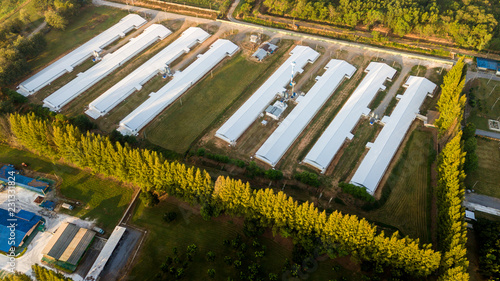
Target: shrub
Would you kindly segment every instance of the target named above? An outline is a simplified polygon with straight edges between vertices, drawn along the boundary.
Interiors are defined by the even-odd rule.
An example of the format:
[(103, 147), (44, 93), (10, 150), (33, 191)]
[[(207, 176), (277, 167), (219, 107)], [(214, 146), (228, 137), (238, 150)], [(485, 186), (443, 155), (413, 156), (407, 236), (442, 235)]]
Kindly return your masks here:
[(305, 184), (316, 187), (319, 187), (321, 183), (319, 179), (317, 174), (305, 171), (300, 173), (295, 174), (294, 178), (299, 181)]
[(281, 180), (283, 177), (283, 173), (279, 170), (270, 169), (265, 172), (265, 177), (272, 180)]
[(374, 202), (375, 200), (373, 196), (372, 196), (367, 192), (365, 187), (362, 187), (352, 184), (341, 182), (339, 185), (343, 192), (350, 194), (354, 197), (368, 202)]
[(145, 206), (150, 207), (152, 207), (158, 204), (159, 203), (159, 199), (157, 194), (153, 192), (149, 191), (147, 192), (141, 192), (140, 197), (141, 201), (143, 202)]
[(169, 223), (175, 221), (177, 217), (177, 213), (173, 211), (172, 212), (168, 212), (164, 214), (163, 219), (164, 221)]

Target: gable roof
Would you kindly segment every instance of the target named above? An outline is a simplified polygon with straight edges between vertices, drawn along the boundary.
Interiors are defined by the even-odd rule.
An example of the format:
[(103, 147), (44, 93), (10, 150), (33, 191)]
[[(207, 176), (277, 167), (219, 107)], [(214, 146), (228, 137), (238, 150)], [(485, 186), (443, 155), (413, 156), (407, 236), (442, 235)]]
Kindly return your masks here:
[[(10, 216), (10, 212), (4, 209), (0, 209), (0, 251), (7, 252), (12, 246), (17, 247), (19, 246), (29, 231), (42, 220), (42, 217), (28, 211), (22, 210), (13, 217)], [(9, 227), (12, 223), (16, 223), (15, 230), (15, 241), (14, 245), (9, 245), (9, 238), (11, 233), (11, 229)]]

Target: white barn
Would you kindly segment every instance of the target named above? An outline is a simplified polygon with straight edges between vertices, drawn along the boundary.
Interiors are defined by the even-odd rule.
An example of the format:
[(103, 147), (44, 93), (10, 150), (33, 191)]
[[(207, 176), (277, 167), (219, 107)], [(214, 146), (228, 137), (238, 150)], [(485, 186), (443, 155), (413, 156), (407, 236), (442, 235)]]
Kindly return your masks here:
[(386, 115), (381, 121), (384, 126), (374, 143), (367, 143), (369, 151), (362, 161), (351, 180), (352, 184), (366, 187), (367, 191), (373, 195), (377, 188), (389, 165), (405, 136), (412, 123), (419, 112), (419, 110), (427, 95), (432, 95), (437, 85), (423, 77), (410, 76), (403, 86), (407, 88), (404, 94), (396, 97), (399, 101), (390, 117)]
[(357, 68), (342, 60), (333, 59), (325, 66), (326, 72), (320, 77), (318, 76), (314, 85), (304, 97), (260, 148), (255, 155), (256, 158), (274, 167), (313, 118), (330, 97), (345, 78), (350, 79), (355, 72)]
[(339, 150), (347, 138), (351, 140), (353, 136), (351, 132), (362, 115), (366, 115), (370, 113), (368, 106), (380, 89), (385, 90), (384, 82), (389, 79), (392, 79), (396, 73), (396, 70), (383, 63), (371, 62), (365, 70), (367, 74), (324, 132), (306, 156), (302, 163), (308, 164), (318, 169), (324, 173)]
[(96, 119), (106, 114), (133, 93), (140, 90), (145, 83), (182, 55), (189, 52), (191, 47), (206, 40), (211, 35), (198, 27), (191, 27), (182, 33), (180, 37), (150, 59), (138, 68), (128, 75), (89, 104), (89, 108), (85, 113), (92, 118)]
[(211, 45), (209, 50), (203, 54), (198, 56), (198, 59), (188, 66), (184, 71), (175, 73), (173, 79), (156, 92), (152, 92), (147, 100), (132, 112), (120, 122), (118, 130), (122, 135), (137, 135), (141, 129), (145, 127), (150, 122), (160, 113), (184, 93), (207, 73), (227, 56), (231, 56), (240, 48), (229, 40), (219, 39)]
[[(277, 94), (281, 94), (285, 90), (285, 86), (290, 82), (293, 67), (293, 74), (302, 73), (306, 64), (314, 62), (319, 57), (319, 53), (306, 46), (296, 46), (291, 52), (289, 57), (255, 93), (215, 132), (217, 137), (231, 144), (235, 144), (237, 140), (259, 116), (273, 100)], [(295, 62), (295, 66), (291, 65)]]
[(64, 74), (73, 71), (73, 68), (92, 56), (94, 52), (100, 53), (102, 49), (118, 39), (124, 37), (126, 33), (135, 28), (136, 29), (148, 22), (137, 14), (129, 14), (123, 18), (116, 24), (66, 55), (48, 66), (20, 84), (17, 90), (22, 95), (27, 96), (32, 95)]
[(147, 28), (138, 36), (132, 39), (126, 44), (113, 53), (104, 56), (102, 60), (86, 71), (78, 74), (76, 78), (66, 84), (44, 100), (44, 107), (48, 107), (51, 111), (60, 111), (62, 107), (71, 101), (86, 90), (95, 84), (133, 57), (152, 44), (167, 37), (172, 32), (162, 25), (154, 24)]

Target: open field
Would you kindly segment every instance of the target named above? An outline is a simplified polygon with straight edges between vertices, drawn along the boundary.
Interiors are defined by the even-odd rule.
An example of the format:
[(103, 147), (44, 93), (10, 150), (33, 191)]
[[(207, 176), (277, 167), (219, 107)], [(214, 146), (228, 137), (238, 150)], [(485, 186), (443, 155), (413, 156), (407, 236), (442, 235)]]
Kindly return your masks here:
[(466, 176), (466, 185), (468, 188), (472, 188), (478, 193), (499, 198), (500, 198), (500, 174), (499, 170), (500, 164), (500, 142), (478, 137), (477, 140), (477, 146), (476, 153), (478, 157), (478, 167), (476, 171)]
[[(467, 122), (471, 122), (475, 124), (478, 129), (485, 130), (489, 130), (488, 123), (488, 119), (496, 119), (500, 118), (500, 82), (498, 81), (480, 78), (470, 81), (468, 85), (471, 89), (469, 93), (469, 104), (471, 108), (470, 114), (467, 118)], [(471, 106), (473, 102), (476, 106)], [(470, 100), (476, 100), (474, 102)]]
[(408, 141), (398, 161), (392, 170), (386, 183), (384, 189), (390, 188), (391, 192), (388, 199), (382, 207), (366, 214), (366, 217), (371, 220), (394, 226), (401, 230), (404, 234), (414, 238), (419, 238), (423, 242), (430, 242), (430, 213), (429, 190), (430, 176), (429, 159), (432, 155), (431, 151), (433, 143), (432, 136), (429, 132), (425, 132), (417, 129), (412, 132)]
[(58, 163), (54, 163), (49, 159), (24, 151), (14, 149), (4, 145), (0, 145), (0, 162), (13, 164), (19, 167), (24, 162), (29, 164), (29, 169), (38, 172), (57, 175), (61, 182), (58, 188), (61, 195), (70, 199), (78, 200), (82, 203), (81, 207), (77, 207), (72, 211), (65, 212), (71, 215), (80, 217), (83, 219), (97, 219), (99, 225), (109, 233), (112, 231), (122, 216), (132, 197), (133, 189), (129, 186), (82, 170)]
[(98, 34), (115, 24), (122, 18), (127, 15), (127, 11), (101, 6), (88, 6), (79, 11), (78, 16), (73, 18), (64, 31), (53, 29), (45, 36), (47, 42), (47, 46), (44, 52), (29, 62), (30, 66), (33, 71), (37, 71), (41, 67), (45, 66), (52, 61), (60, 56), (69, 52), (73, 49), (89, 40)]

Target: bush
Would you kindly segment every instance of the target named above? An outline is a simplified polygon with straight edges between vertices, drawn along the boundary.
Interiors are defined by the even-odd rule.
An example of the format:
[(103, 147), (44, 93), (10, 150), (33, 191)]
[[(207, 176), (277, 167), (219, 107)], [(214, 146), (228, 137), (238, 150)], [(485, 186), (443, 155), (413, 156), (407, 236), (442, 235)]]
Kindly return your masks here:
[(163, 219), (165, 222), (169, 223), (175, 221), (177, 217), (177, 213), (173, 211), (172, 212), (168, 212), (164, 214)]
[(203, 148), (199, 148), (196, 153), (196, 155), (201, 157), (205, 156), (206, 150)]
[(146, 192), (141, 192), (140, 196), (139, 196), (144, 205), (148, 207), (152, 207), (158, 204), (159, 203), (159, 199), (157, 194), (150, 191)]
[(74, 125), (83, 132), (90, 131), (97, 128), (96, 124), (91, 121), (90, 120), (86, 115), (82, 114), (79, 115), (75, 117), (70, 120), (73, 125)]
[(249, 178), (254, 178), (254, 177), (263, 175), (265, 171), (260, 167), (257, 165), (255, 161), (251, 161), (246, 169), (247, 171), (247, 176), (251, 177)]
[(265, 172), (265, 177), (272, 180), (281, 180), (283, 177), (283, 173), (279, 170), (270, 169)]
[(321, 183), (319, 179), (317, 174), (305, 171), (300, 173), (295, 174), (294, 178), (299, 181), (305, 184), (316, 187), (319, 187)]
[(367, 192), (365, 187), (362, 187), (352, 184), (341, 182), (339, 185), (343, 192), (350, 194), (354, 197), (368, 202), (373, 202), (375, 201), (374, 197)]

